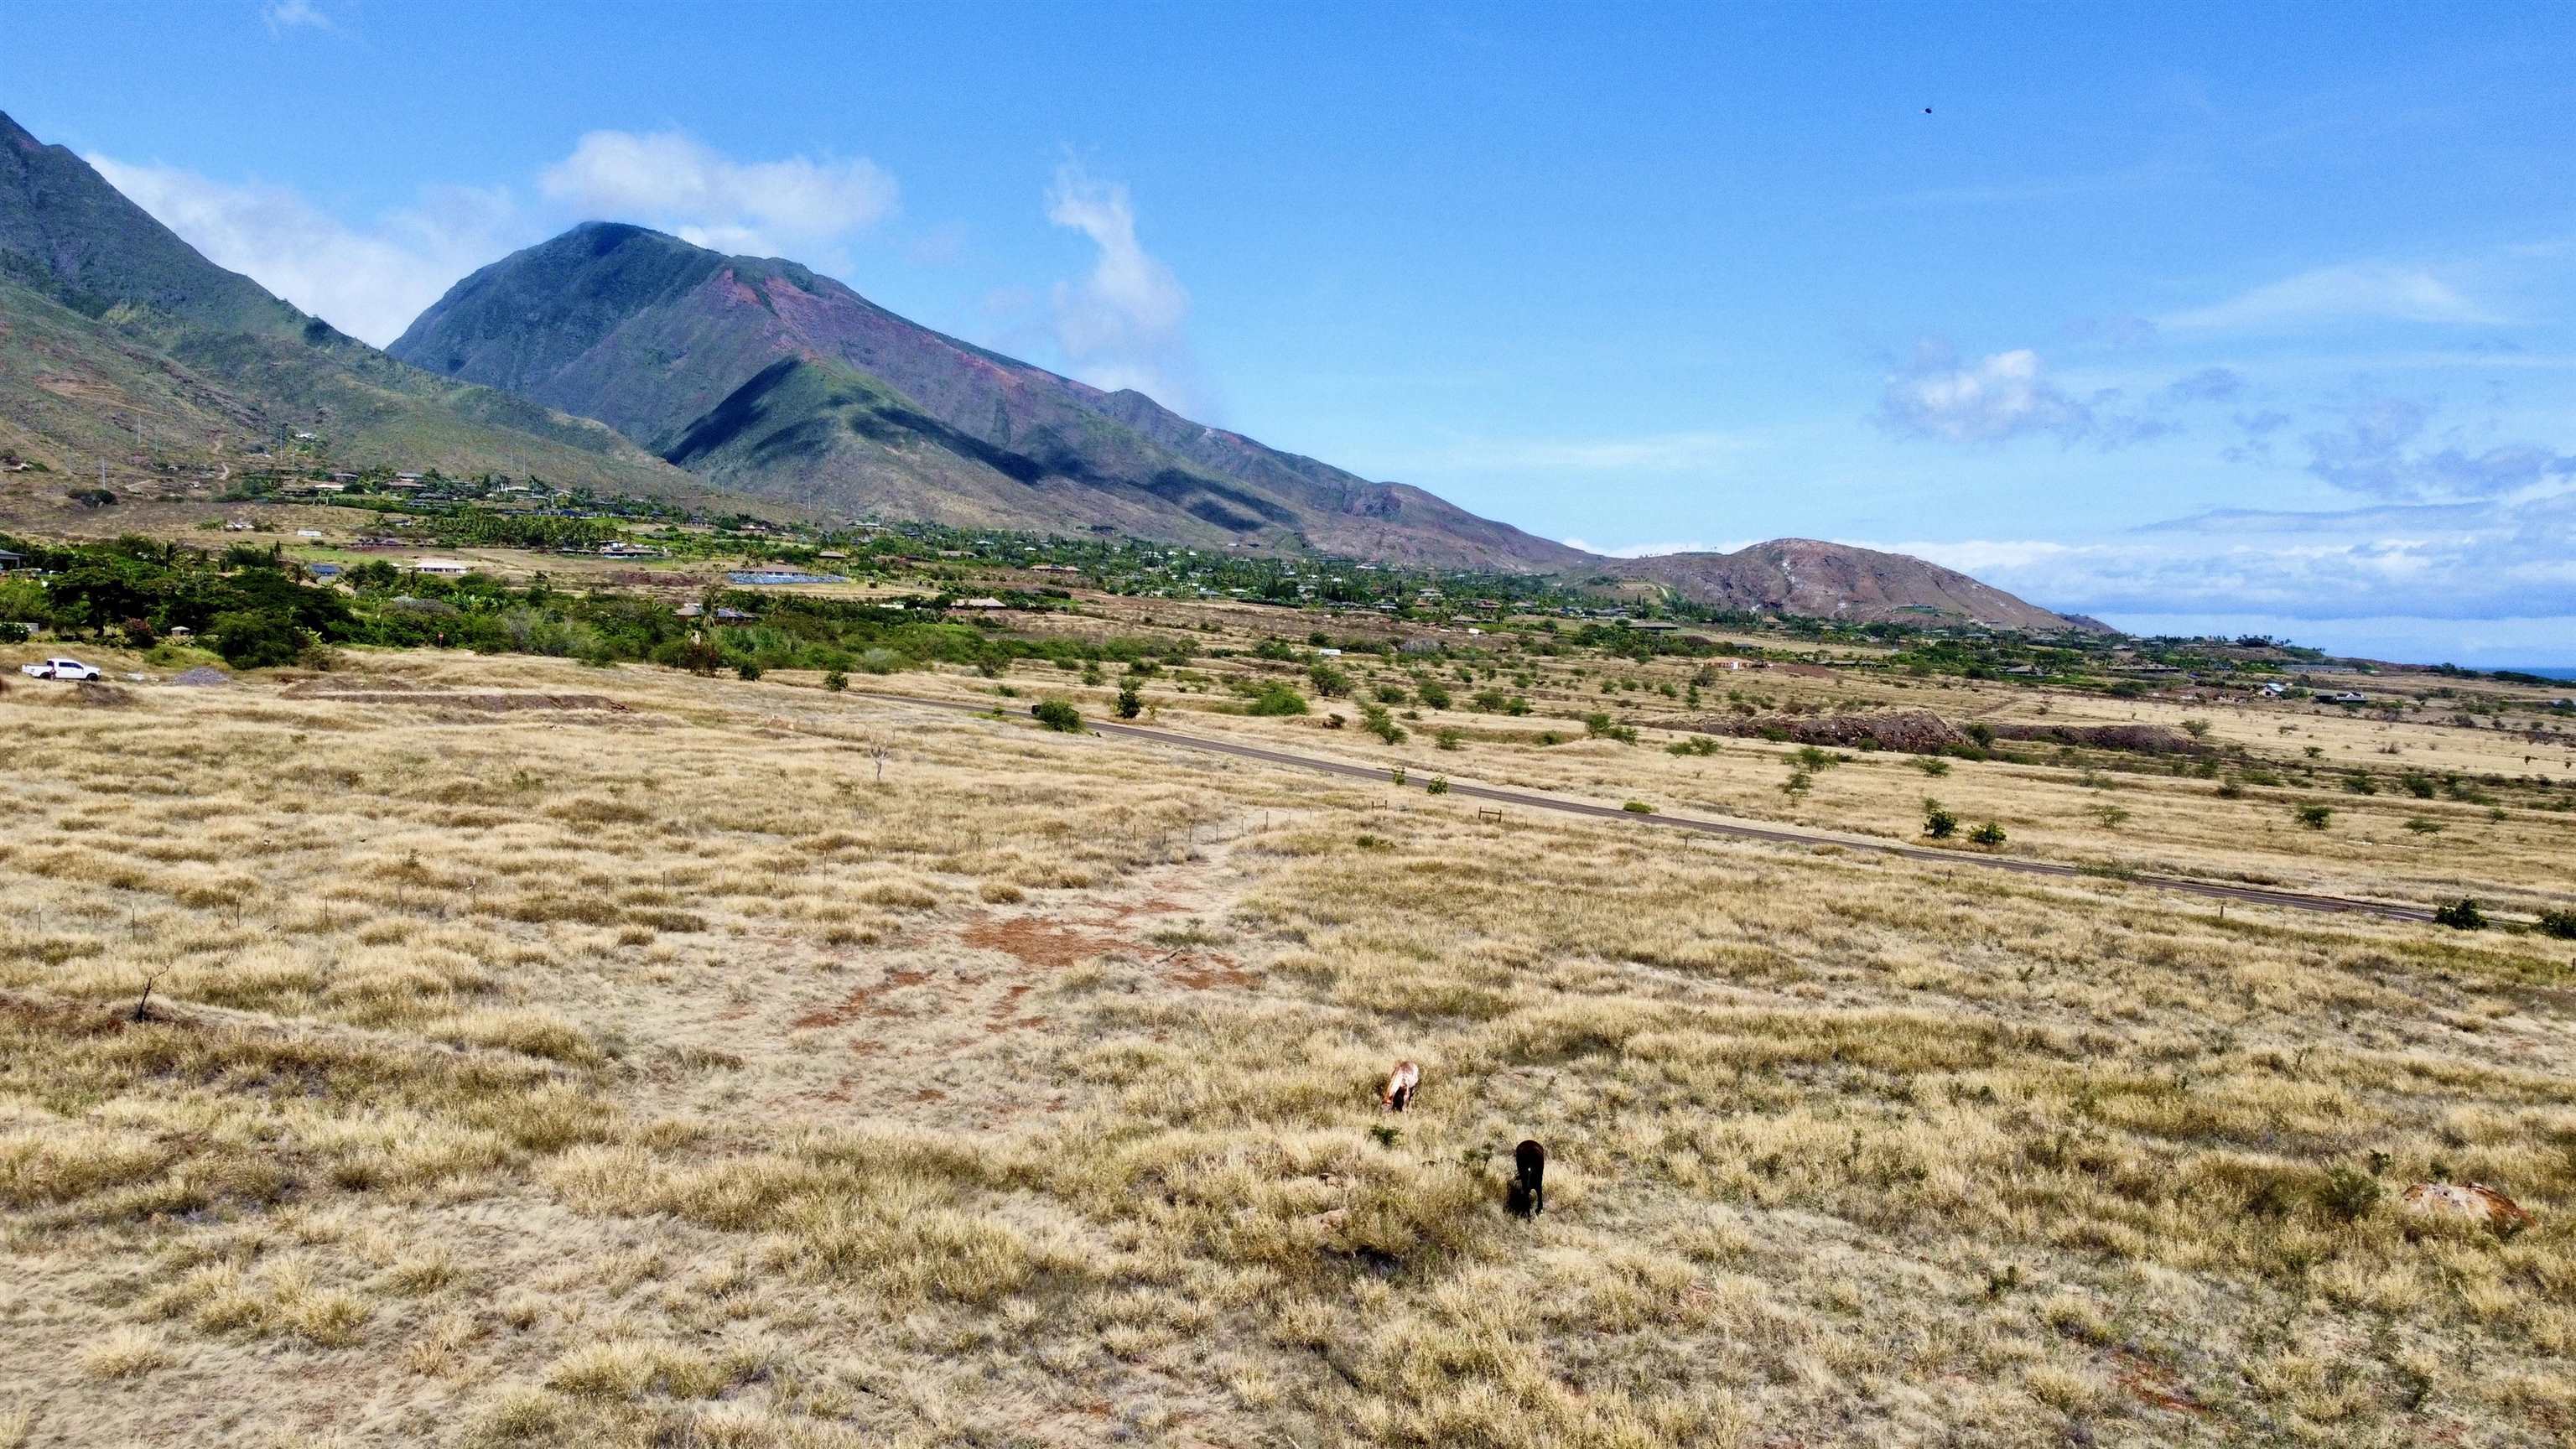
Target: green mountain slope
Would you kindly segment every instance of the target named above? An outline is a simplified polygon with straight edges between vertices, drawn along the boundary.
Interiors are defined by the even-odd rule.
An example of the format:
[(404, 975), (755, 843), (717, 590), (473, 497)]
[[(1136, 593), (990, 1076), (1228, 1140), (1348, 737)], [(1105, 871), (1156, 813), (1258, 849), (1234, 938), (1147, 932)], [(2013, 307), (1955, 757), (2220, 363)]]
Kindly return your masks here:
[(43, 144), (0, 114), (0, 324), (13, 344), (0, 369), (0, 432), (21, 455), (67, 469), (123, 457), (137, 416), (160, 447), (183, 446), (213, 459), (272, 444), (303, 430), (319, 434), (334, 461), (352, 465), (536, 474), (554, 482), (668, 496), (698, 494), (704, 487), (595, 421), (405, 366), (274, 297), (249, 279), (216, 266), (119, 193), (69, 149)]
[(593, 222), (474, 273), (433, 306), (390, 349), (399, 359), (600, 419), (726, 488), (830, 509), (1039, 530), (1101, 528), (1207, 546), (1244, 542), (1458, 566), (1553, 569), (1583, 560), (1575, 550), (1468, 513), (1417, 489), (1365, 479), (1172, 414), (1139, 393), (1104, 391), (916, 325), (791, 261), (724, 256), (640, 227)]

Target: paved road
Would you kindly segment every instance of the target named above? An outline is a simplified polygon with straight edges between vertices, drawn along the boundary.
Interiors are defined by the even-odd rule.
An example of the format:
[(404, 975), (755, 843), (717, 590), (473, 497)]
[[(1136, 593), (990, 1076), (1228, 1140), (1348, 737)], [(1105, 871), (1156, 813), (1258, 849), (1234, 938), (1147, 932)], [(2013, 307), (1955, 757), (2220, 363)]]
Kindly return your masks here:
[[(1625, 811), (1619, 807), (1561, 799), (1522, 791), (1450, 781), (1450, 794), (1508, 805), (1611, 820), (1646, 828), (1664, 828), (1807, 848), (1829, 845), (1947, 866), (1962, 866), (2057, 878), (2103, 878), (2102, 873), (2060, 863), (1842, 838), (1796, 830)], [(2237, 901), (2326, 914), (2357, 914), (2430, 924), (2433, 912), (2424, 908), (2149, 874), (2118, 875), (2123, 883), (2226, 901)], [(1356, 779), (1387, 782), (1387, 767), (1361, 765), (1110, 721), (1088, 721), (1087, 727), (1106, 736), (1124, 737)], [(874, 698), (972, 714), (989, 714), (990, 706), (873, 691), (852, 691)]]

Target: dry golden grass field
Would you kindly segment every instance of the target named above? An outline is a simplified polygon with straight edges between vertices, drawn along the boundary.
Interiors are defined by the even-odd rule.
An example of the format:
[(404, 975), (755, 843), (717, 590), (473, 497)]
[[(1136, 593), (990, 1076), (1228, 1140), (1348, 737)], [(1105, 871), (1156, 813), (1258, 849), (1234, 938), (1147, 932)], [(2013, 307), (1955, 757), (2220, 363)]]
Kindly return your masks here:
[[(1400, 746), (1365, 735), (1349, 700), (1285, 721), (1228, 713), (1244, 656), (1164, 669), (1145, 690), (1158, 728), (1409, 768), (1403, 789), (1034, 726), (1027, 704), (1053, 694), (1100, 715), (1112, 691), (1045, 667), (860, 679), (864, 689), (997, 704), (983, 719), (778, 674), (756, 683), (540, 660), (354, 652), (332, 673), (244, 676), (219, 689), (128, 683), (108, 702), (21, 680), (0, 705), (0, 1445), (1656, 1446), (2576, 1443), (2576, 942), (2199, 901), (2122, 882), (2130, 868), (2423, 904), (2466, 893), (2506, 917), (2570, 900), (2569, 749), (2437, 722), (1763, 674), (1725, 691), (1998, 719), (2210, 721), (2258, 785), (2083, 752), (2018, 764), (1858, 754), (1784, 794), (1792, 747), (1739, 738), (1672, 755), (1685, 664), (1532, 663), (1526, 718), (1416, 707)], [(1682, 814), (1788, 822), (1854, 838), (1914, 839), (1927, 793), (2009, 832), (2001, 852), (2101, 866), (2071, 882), (1502, 809), (1421, 788), (1440, 774)], [(2401, 1213), (2398, 1192), (2427, 1177), (2494, 1183), (2535, 1219), (2511, 1236)], [(2345, 773), (2423, 768), (2516, 777), (2476, 801), (2349, 790)], [(1547, 1212), (1522, 1221), (1501, 1205), (1513, 1144), (1548, 1143)], [(1230, 637), (1223, 610), (1048, 624)], [(1381, 1114), (1375, 1087), (1398, 1057), (1423, 1067), (1413, 1111)], [(1643, 725), (1640, 742), (1579, 738), (1594, 708)], [(1363, 688), (1416, 673), (1350, 660)]]

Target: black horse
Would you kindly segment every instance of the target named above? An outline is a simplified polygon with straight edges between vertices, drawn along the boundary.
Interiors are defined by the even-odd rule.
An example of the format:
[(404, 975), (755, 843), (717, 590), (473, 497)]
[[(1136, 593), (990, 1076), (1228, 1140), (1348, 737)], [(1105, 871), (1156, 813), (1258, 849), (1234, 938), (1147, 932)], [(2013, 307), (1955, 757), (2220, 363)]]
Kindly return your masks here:
[(1543, 1212), (1546, 1151), (1537, 1140), (1523, 1140), (1515, 1150), (1516, 1179), (1508, 1189), (1507, 1208), (1518, 1216), (1534, 1217)]

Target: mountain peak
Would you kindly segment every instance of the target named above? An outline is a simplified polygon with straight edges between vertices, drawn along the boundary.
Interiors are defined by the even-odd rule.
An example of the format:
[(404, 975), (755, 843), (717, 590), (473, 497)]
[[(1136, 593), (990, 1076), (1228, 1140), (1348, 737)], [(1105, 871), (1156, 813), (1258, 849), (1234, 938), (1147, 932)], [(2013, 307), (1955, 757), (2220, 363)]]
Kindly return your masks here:
[(1249, 543), (1474, 567), (1562, 567), (1583, 555), (1421, 495), (1376, 483), (1177, 416), (1133, 388), (1107, 392), (907, 321), (794, 261), (727, 256), (645, 228), (591, 221), (474, 273), (427, 310), (390, 350), (400, 359), (599, 419), (727, 488), (844, 513), (921, 517), (954, 524), (1048, 531), (1096, 528), (1213, 547)]

